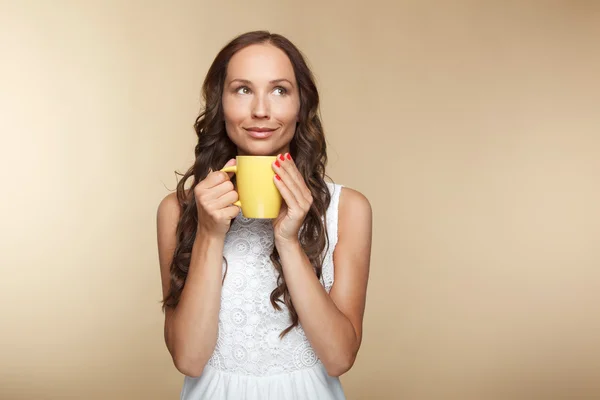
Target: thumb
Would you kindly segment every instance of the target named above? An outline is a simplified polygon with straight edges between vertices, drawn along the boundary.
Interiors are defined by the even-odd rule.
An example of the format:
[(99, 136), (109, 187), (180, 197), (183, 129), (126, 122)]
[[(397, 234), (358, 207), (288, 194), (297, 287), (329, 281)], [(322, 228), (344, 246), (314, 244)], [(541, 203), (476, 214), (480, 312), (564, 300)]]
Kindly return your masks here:
[[(225, 164), (223, 168), (230, 166), (236, 165), (236, 163), (237, 163), (235, 158), (232, 158)], [(233, 175), (235, 174), (231, 172), (228, 173), (228, 174), (230, 179)]]

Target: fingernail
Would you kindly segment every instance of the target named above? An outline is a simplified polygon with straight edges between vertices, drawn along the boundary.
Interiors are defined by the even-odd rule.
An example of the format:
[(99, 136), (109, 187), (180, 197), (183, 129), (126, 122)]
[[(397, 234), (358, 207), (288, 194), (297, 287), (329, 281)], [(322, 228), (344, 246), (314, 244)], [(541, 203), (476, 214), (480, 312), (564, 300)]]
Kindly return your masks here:
[(281, 180), (280, 176), (276, 174), (275, 176), (277, 180)]
[(281, 161), (284, 161), (285, 159), (283, 154), (281, 154), (280, 157)]
[(290, 160), (292, 159), (290, 154), (289, 153), (286, 154), (289, 161)]
[(280, 167), (280, 165), (279, 161), (276, 161), (275, 164), (277, 167)]

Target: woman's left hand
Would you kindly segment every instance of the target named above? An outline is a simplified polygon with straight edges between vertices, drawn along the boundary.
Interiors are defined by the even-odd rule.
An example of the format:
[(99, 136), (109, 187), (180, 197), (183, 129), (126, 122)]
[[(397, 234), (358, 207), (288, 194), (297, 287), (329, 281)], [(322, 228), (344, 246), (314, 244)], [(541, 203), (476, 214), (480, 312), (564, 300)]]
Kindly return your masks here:
[(281, 207), (279, 215), (273, 222), (275, 244), (297, 243), (299, 231), (303, 223), (305, 218), (313, 203), (313, 199), (312, 195), (289, 153), (278, 155), (277, 161), (273, 163), (273, 169), (276, 174), (274, 178), (275, 184), (282, 196), (284, 203)]

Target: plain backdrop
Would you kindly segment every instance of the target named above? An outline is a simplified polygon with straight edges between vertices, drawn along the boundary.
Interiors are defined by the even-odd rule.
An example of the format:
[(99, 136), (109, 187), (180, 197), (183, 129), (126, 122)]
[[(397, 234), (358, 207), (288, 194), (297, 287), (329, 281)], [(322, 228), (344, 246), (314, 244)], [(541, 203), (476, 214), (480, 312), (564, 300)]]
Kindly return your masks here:
[(306, 55), (318, 81), (330, 158), (328, 172), (335, 182), (357, 189), (370, 199), (374, 212), (374, 238), (363, 344), (354, 368), (341, 378), (349, 399), (456, 399), (460, 400), (600, 398), (600, 2), (596, 1), (233, 1), (22, 1), (0, 1), (0, 273), (0, 399), (176, 399), (184, 378), (175, 369), (164, 344), (155, 218), (158, 202), (176, 186), (175, 171), (185, 171), (192, 161), (195, 138), (192, 125), (200, 107), (200, 86), (213, 57), (226, 42), (245, 30), (266, 29), (287, 35)]

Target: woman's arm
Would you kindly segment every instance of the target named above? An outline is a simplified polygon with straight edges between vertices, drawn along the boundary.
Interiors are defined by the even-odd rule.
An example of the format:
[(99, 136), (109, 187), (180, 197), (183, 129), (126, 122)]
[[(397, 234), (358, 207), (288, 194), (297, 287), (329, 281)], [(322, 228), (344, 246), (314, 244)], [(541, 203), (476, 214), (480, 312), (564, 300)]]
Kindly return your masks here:
[(309, 260), (297, 240), (289, 241), (275, 241), (282, 263), (284, 276), (295, 308), (308, 339), (330, 376), (339, 376), (348, 371), (354, 362), (362, 340), (362, 324), (366, 300), (366, 293), (370, 264), (372, 225), (372, 211), (368, 201), (361, 193), (343, 187), (340, 199), (338, 217), (338, 240), (334, 253), (334, 283), (329, 295), (317, 279)]
[[(213, 353), (217, 338), (222, 280), (222, 260), (224, 238), (205, 234), (198, 234), (193, 245), (188, 275), (177, 307), (166, 307), (164, 332), (166, 344), (176, 367), (182, 373), (189, 376), (200, 376), (206, 363)], [(180, 214), (180, 208), (174, 192), (163, 199), (158, 209), (157, 219), (158, 246), (162, 284), (163, 298), (168, 293), (170, 285), (170, 267), (176, 244), (176, 229)]]

